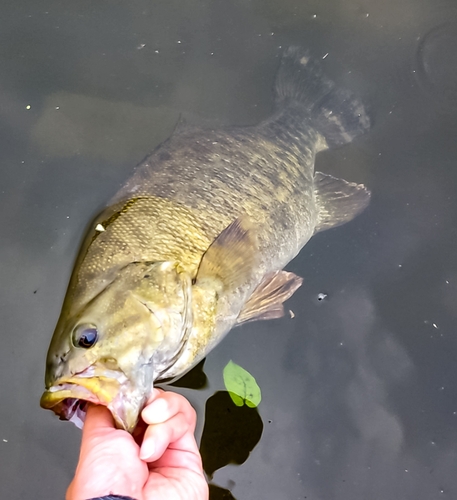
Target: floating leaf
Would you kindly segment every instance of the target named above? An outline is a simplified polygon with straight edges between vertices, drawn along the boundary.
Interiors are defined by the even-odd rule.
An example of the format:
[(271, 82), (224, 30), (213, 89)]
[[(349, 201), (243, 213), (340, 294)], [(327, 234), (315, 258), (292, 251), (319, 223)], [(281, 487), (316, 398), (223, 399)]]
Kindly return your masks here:
[(243, 368), (232, 361), (230, 361), (225, 367), (223, 371), (223, 377), (225, 386), (231, 397), (235, 405), (240, 406), (246, 405), (251, 408), (254, 408), (258, 406), (261, 400), (261, 390), (253, 376)]

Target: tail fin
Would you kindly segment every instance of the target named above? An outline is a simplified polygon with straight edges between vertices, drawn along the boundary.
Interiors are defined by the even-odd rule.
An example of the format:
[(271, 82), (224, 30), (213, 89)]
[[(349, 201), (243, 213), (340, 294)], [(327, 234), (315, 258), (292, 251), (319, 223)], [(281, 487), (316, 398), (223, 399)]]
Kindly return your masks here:
[(312, 123), (317, 131), (326, 139), (328, 147), (336, 147), (350, 142), (357, 136), (370, 129), (370, 120), (361, 101), (350, 92), (344, 89), (337, 88), (334, 82), (325, 76), (319, 63), (310, 56), (309, 52), (299, 47), (289, 47), (283, 54), (275, 85), (277, 99), (277, 103), (281, 105), (294, 103), (302, 106), (304, 110), (312, 119)]

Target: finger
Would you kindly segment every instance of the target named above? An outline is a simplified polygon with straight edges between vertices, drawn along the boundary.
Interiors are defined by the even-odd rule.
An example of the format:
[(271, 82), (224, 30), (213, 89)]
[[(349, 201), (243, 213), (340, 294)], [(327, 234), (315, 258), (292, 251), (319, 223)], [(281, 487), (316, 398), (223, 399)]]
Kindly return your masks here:
[(150, 425), (146, 431), (140, 451), (140, 458), (145, 461), (153, 461), (161, 457), (168, 447), (183, 438), (187, 433), (192, 434), (189, 423), (183, 413), (179, 413), (164, 423)]
[(177, 414), (182, 413), (191, 427), (195, 428), (196, 422), (196, 413), (186, 398), (176, 393), (163, 391), (158, 394), (154, 400), (143, 409), (142, 416), (143, 420), (148, 424), (159, 424), (167, 421)]
[(105, 406), (89, 404), (87, 410), (86, 416), (82, 432), (82, 438), (80, 452), (80, 463), (87, 454), (90, 454), (94, 441), (99, 437), (104, 435), (115, 427), (112, 415)]
[(132, 434), (133, 439), (134, 439), (138, 446), (139, 448), (143, 441), (144, 435), (146, 430), (148, 426), (140, 416), (140, 417), (136, 426)]
[[(156, 471), (159, 469), (184, 469), (191, 470), (199, 474), (203, 473), (202, 459), (197, 446), (196, 442), (189, 439), (189, 444), (186, 446), (187, 450), (169, 448), (165, 450), (164, 454), (155, 461), (149, 463), (149, 469), (152, 471)], [(186, 439), (186, 435), (185, 437), (182, 439)]]
[(83, 428), (83, 440), (86, 435), (92, 434), (95, 431), (99, 429), (115, 429), (114, 420), (110, 411), (105, 407), (101, 405), (97, 405), (89, 404), (87, 411), (85, 420)]
[[(151, 473), (148, 481), (143, 489), (144, 497), (148, 499), (171, 498), (171, 496), (176, 499), (199, 500), (209, 500), (209, 489), (202, 470), (198, 471), (184, 469), (177, 467), (170, 467)], [(166, 490), (162, 485), (168, 487)], [(161, 496), (160, 492), (163, 492)]]
[(165, 392), (163, 389), (158, 388), (154, 387), (152, 392), (148, 399), (147, 404), (148, 405), (158, 397)]

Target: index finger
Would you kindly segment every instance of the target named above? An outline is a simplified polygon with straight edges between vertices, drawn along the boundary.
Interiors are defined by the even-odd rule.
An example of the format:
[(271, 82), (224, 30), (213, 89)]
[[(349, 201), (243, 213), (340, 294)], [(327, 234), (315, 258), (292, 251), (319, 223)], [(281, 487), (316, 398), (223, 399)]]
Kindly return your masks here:
[(162, 391), (157, 397), (144, 408), (141, 414), (144, 421), (148, 424), (157, 424), (164, 423), (180, 413), (182, 413), (186, 420), (190, 425), (193, 431), (196, 424), (196, 412), (186, 398), (180, 394), (169, 391), (168, 392)]

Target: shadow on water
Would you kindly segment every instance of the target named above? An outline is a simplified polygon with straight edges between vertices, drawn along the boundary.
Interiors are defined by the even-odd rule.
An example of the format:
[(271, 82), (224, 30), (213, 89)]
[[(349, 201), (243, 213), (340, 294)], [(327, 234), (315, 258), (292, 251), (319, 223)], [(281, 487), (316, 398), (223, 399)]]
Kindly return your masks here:
[(200, 450), (202, 456), (204, 469), (207, 474), (211, 479), (215, 471), (229, 464), (235, 464), (240, 465), (246, 461), (250, 453), (259, 441), (263, 430), (263, 424), (260, 416), (256, 408), (250, 408), (245, 405), (239, 407), (234, 404), (228, 392), (224, 391), (219, 391), (209, 398), (206, 403), (205, 416), (205, 423), (202, 436)]
[[(210, 481), (215, 471), (230, 464), (241, 465), (247, 460), (251, 452), (260, 440), (263, 430), (263, 422), (256, 408), (251, 408), (245, 405), (239, 406), (235, 405), (228, 391), (219, 391), (206, 400), (205, 411), (205, 422), (201, 439), (200, 450), (204, 470)], [(189, 372), (171, 385), (177, 387), (195, 389), (204, 389), (207, 385), (207, 377), (203, 370), (205, 359)], [(235, 498), (229, 490), (214, 484), (210, 484), (210, 500), (227, 500)]]
[(199, 390), (200, 389), (204, 389), (208, 386), (208, 382), (206, 374), (203, 370), (206, 358), (205, 358), (191, 370), (182, 377), (175, 381), (168, 385), (172, 386)]
[(229, 490), (220, 487), (212, 484), (210, 484), (209, 487), (209, 496), (210, 500), (235, 500), (235, 499)]

